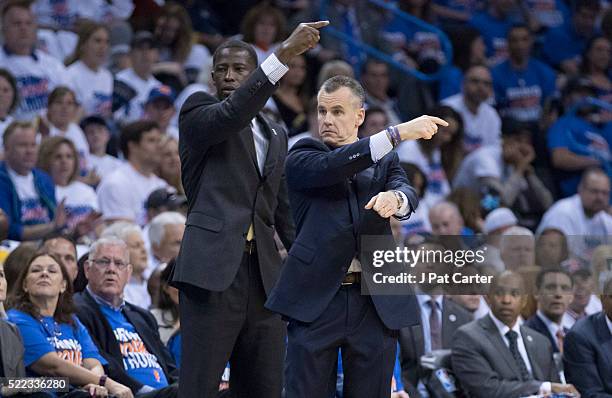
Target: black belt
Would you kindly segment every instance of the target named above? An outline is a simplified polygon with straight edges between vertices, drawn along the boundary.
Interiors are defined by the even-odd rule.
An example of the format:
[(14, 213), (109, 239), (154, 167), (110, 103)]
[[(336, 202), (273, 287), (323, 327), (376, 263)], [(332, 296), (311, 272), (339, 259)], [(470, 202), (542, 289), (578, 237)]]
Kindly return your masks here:
[(250, 254), (254, 253), (256, 250), (256, 241), (254, 240), (250, 240), (252, 241), (247, 241), (245, 245), (244, 252)]
[(362, 282), (361, 281), (361, 272), (353, 272), (346, 274), (342, 282), (342, 285), (349, 285)]

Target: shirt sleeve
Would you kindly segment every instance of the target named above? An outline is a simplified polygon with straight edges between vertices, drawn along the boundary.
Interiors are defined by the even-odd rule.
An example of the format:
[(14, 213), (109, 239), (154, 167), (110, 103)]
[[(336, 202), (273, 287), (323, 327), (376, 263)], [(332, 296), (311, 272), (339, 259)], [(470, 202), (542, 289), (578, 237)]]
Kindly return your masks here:
[(83, 359), (90, 358), (97, 359), (103, 366), (109, 364), (100, 354), (98, 349), (95, 344), (94, 344), (88, 331), (76, 316), (72, 317), (76, 323), (77, 332), (78, 340), (81, 346)]
[(398, 211), (394, 214), (397, 217), (403, 217), (408, 214), (409, 208), (409, 204), (408, 200), (406, 196), (403, 192), (399, 191), (395, 191), (403, 198), (402, 205)]
[(378, 133), (371, 136), (369, 142), (372, 161), (376, 163), (381, 159), (387, 154), (393, 150), (393, 147), (387, 135), (386, 131), (382, 131)]
[(280, 61), (273, 52), (272, 54), (265, 59), (261, 64), (261, 68), (266, 76), (267, 76), (269, 81), (274, 85), (282, 78), (289, 69), (289, 68)]
[(31, 365), (45, 355), (51, 352), (56, 353), (55, 349), (47, 339), (45, 334), (42, 329), (41, 323), (29, 315), (18, 311), (12, 311), (8, 313), (10, 321), (17, 325), (22, 336), (25, 350), (24, 355), (24, 364), (26, 367)]

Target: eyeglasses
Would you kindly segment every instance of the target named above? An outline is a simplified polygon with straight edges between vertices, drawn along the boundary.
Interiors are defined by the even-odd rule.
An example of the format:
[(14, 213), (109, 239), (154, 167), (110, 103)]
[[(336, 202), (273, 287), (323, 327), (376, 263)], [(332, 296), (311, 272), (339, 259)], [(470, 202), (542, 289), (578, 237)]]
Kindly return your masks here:
[(102, 259), (89, 260), (100, 269), (105, 269), (109, 267), (111, 263), (114, 263), (116, 267), (120, 270), (125, 270), (128, 265), (129, 264), (119, 260), (104, 258), (100, 258)]

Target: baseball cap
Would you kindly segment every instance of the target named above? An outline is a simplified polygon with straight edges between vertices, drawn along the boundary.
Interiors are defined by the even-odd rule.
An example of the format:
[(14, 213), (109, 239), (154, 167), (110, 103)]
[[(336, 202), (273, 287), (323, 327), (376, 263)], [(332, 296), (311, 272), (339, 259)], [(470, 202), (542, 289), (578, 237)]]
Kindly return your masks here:
[(108, 128), (108, 125), (104, 118), (95, 115), (91, 115), (82, 119), (80, 123), (80, 129), (85, 130), (87, 126), (91, 125), (92, 124), (102, 125)]
[(486, 216), (484, 224), (484, 233), (488, 234), (497, 230), (501, 228), (515, 226), (518, 224), (518, 219), (510, 209), (501, 207), (492, 211)]
[(165, 85), (161, 85), (150, 90), (146, 103), (146, 104), (150, 103), (159, 99), (164, 99), (173, 104), (175, 99), (173, 91), (169, 86)]
[(177, 209), (186, 203), (186, 196), (177, 194), (175, 190), (171, 188), (159, 188), (161, 189), (154, 190), (148, 197), (145, 203), (145, 208), (147, 209), (165, 207), (169, 210), (175, 210)]
[(152, 33), (147, 31), (139, 31), (133, 34), (130, 44), (131, 48), (138, 48), (144, 45), (148, 45), (150, 47), (157, 47), (156, 42)]

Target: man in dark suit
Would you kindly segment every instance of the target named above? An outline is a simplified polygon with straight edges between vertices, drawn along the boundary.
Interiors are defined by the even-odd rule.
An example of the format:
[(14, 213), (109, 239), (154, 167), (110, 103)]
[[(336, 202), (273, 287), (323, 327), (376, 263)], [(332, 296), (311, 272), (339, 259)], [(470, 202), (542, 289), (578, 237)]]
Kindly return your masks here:
[(179, 122), (182, 177), (189, 208), (183, 240), (171, 281), (180, 290), (180, 314), (182, 334), (182, 362), (190, 366), (181, 366), (180, 396), (184, 398), (214, 397), (217, 393), (219, 382), (228, 360), (231, 364), (230, 383), (234, 396), (242, 397), (279, 398), (282, 390), (282, 369), (285, 352), (286, 326), (278, 315), (264, 308), (265, 299), (276, 281), (281, 267), (281, 260), (274, 239), (275, 231), (288, 249), (294, 238), (294, 229), (289, 212), (284, 173), (287, 139), (286, 132), (259, 113), (277, 87), (280, 79), (288, 69), (285, 65), (294, 57), (315, 46), (319, 39), (319, 31), (327, 22), (301, 23), (286, 41), (257, 68), (257, 55), (249, 44), (238, 41), (230, 41), (220, 45), (214, 53), (212, 77), (217, 91), (217, 98), (203, 92), (192, 94), (182, 107)]
[(452, 364), (453, 370), (461, 385), (472, 398), (513, 398), (538, 394), (561, 393), (578, 393), (572, 385), (558, 384), (559, 377), (555, 367), (550, 343), (546, 337), (518, 322), (519, 315), (526, 302), (525, 287), (521, 276), (511, 271), (505, 271), (492, 280), (487, 298), (491, 311), (488, 315), (465, 325), (458, 329), (453, 337), (452, 350)]
[(563, 343), (565, 336), (568, 331), (562, 324), (563, 316), (569, 305), (573, 299), (573, 281), (568, 271), (560, 268), (545, 268), (539, 272), (536, 278), (536, 291), (535, 298), (538, 306), (537, 313), (526, 321), (525, 325), (537, 331), (548, 338), (555, 353), (563, 352)]
[(94, 342), (102, 355), (108, 362), (107, 370), (109, 377), (130, 388), (135, 395), (150, 398), (175, 398), (178, 394), (178, 389), (175, 383), (178, 379), (178, 371), (170, 353), (159, 337), (158, 326), (152, 314), (142, 308), (123, 301), (124, 289), (131, 275), (132, 267), (129, 261), (129, 253), (125, 242), (115, 238), (103, 238), (93, 243), (84, 271), (88, 282), (86, 289), (75, 296), (78, 318), (88, 330)]
[(564, 344), (564, 361), (565, 373), (567, 380), (575, 385), (584, 398), (612, 398), (612, 277), (609, 277), (605, 285), (601, 298), (603, 311), (591, 315), (576, 322), (567, 335)]
[(369, 267), (364, 263), (359, 248), (362, 236), (373, 235), (392, 239), (389, 217), (406, 218), (416, 209), (417, 200), (414, 190), (410, 187), (393, 149), (401, 140), (429, 138), (437, 131), (437, 123), (446, 125), (445, 120), (424, 116), (360, 140), (356, 136), (365, 114), (363, 88), (352, 78), (337, 76), (325, 81), (318, 94), (318, 113), (319, 133), (323, 142), (308, 138), (295, 143), (288, 155), (286, 169), (291, 207), (297, 227), (297, 237), (279, 279), (266, 304), (267, 308), (280, 313), (288, 318), (288, 350), (286, 362), (286, 398), (329, 396), (333, 392), (338, 353), (341, 347), (344, 376), (344, 395), (350, 397), (388, 397), (396, 350), (398, 329), (419, 322), (414, 296), (400, 295), (361, 295), (361, 287), (370, 289), (373, 284), (369, 285), (371, 273), (362, 277)]

